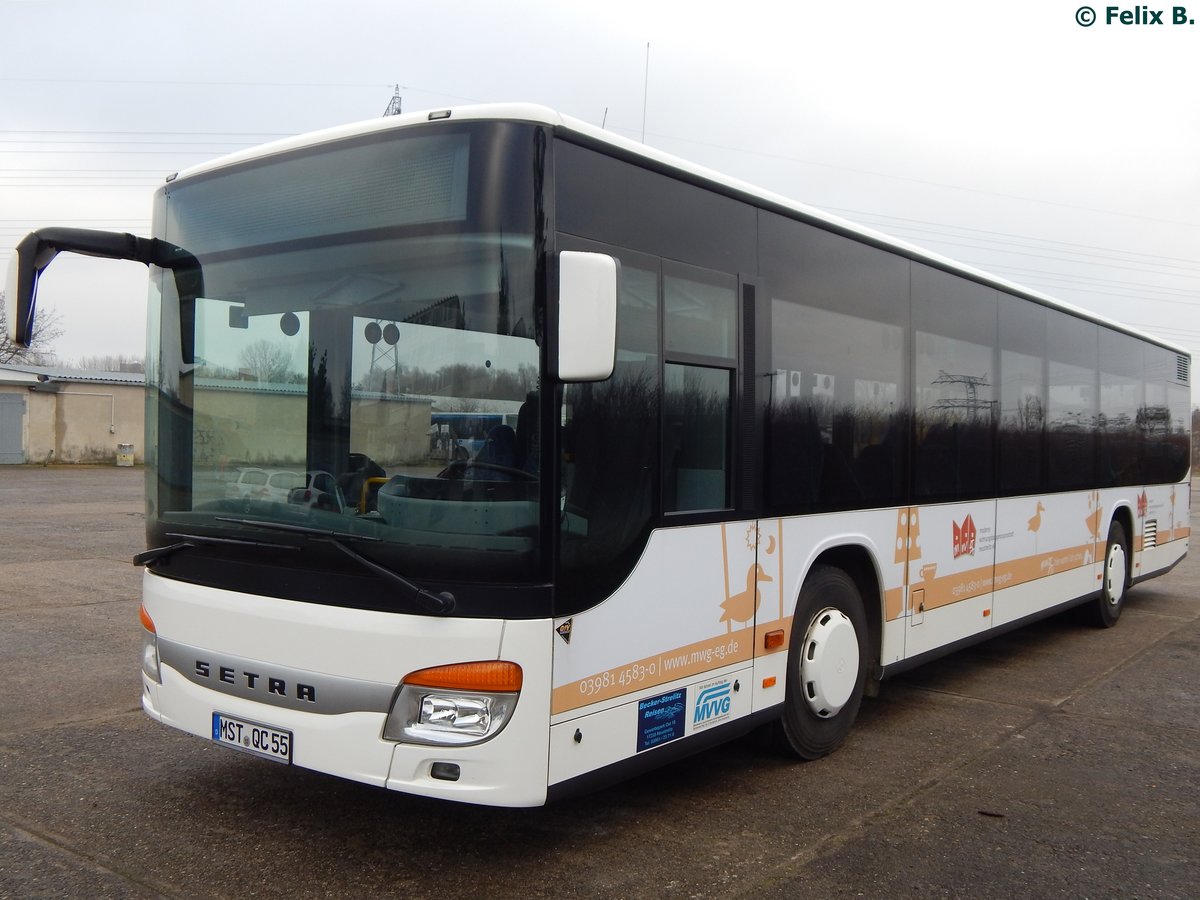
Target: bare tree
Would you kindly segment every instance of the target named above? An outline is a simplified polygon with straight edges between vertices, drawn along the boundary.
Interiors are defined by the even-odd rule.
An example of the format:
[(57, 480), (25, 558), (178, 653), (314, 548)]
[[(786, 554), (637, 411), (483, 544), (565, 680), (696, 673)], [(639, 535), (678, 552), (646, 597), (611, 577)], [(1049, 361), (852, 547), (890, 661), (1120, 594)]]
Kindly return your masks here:
[(266, 339), (261, 339), (252, 343), (243, 349), (239, 358), (241, 368), (255, 380), (261, 383), (278, 383), (288, 381), (292, 366), (292, 356), (287, 348)]
[(31, 345), (26, 349), (10, 342), (4, 300), (4, 292), (0, 290), (0, 364), (23, 363), (30, 365), (43, 365), (54, 364), (54, 354), (51, 345), (62, 335), (64, 330), (57, 313), (49, 310), (41, 312), (36, 317)]
[(108, 354), (82, 357), (77, 361), (76, 366), (81, 369), (95, 371), (110, 372), (145, 373), (145, 362), (143, 357), (127, 354)]
[(1191, 422), (1192, 438), (1192, 451), (1193, 457), (1192, 464), (1194, 469), (1200, 466), (1200, 406), (1192, 410)]

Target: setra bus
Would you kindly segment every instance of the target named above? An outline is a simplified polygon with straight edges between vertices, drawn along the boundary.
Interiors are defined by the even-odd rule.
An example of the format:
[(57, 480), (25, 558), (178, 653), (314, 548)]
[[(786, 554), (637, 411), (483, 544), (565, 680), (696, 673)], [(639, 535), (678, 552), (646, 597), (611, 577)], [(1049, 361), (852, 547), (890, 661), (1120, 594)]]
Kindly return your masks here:
[[(152, 238), (46, 227), (21, 241), (10, 270), (8, 320), (18, 343), (31, 335), (36, 278), (59, 250), (144, 261), (150, 268), (146, 457), (147, 542), (143, 588), (143, 709), (156, 720), (237, 750), (399, 791), (482, 804), (532, 806), (632, 774), (762, 726), (785, 752), (812, 759), (837, 749), (877, 683), (918, 663), (1075, 605), (1104, 627), (1116, 623), (1131, 584), (1167, 572), (1186, 555), (1189, 536), (1189, 356), (1180, 349), (929, 253), (536, 107), (510, 104), (403, 115), (273, 143), (172, 175), (155, 195)], [(221, 478), (237, 464), (331, 474), (349, 499), (344, 509), (304, 494), (229, 500)], [(254, 346), (282, 360), (271, 380), (250, 378), (239, 362)], [(448, 454), (438, 439), (453, 416), (470, 416), (478, 433)]]

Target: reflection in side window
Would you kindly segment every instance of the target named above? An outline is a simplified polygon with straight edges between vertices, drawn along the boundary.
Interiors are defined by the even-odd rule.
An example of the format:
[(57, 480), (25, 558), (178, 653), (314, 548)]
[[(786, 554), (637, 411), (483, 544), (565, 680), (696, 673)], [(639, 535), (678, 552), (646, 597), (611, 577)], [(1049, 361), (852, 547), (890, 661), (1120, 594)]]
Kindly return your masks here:
[(1052, 311), (1048, 313), (1048, 395), (1047, 418), (1048, 440), (1048, 475), (1051, 487), (1058, 490), (1079, 489), (1091, 486), (1094, 475), (1094, 449), (1098, 414), (1097, 379), (1097, 326), (1077, 320), (1063, 313)]
[(924, 500), (983, 496), (991, 491), (992, 461), (992, 417), (995, 404), (994, 397), (992, 348), (950, 337), (917, 331), (914, 382), (915, 450), (913, 462), (913, 485), (916, 498)]
[(730, 466), (731, 376), (730, 370), (671, 364), (665, 365), (664, 431), (665, 456), (664, 509), (669, 512), (721, 509), (729, 505)]
[(1103, 486), (1137, 484), (1141, 482), (1140, 469), (1140, 437), (1138, 431), (1138, 416), (1142, 407), (1144, 355), (1142, 343), (1131, 337), (1101, 327), (1100, 332), (1099, 412), (1098, 427), (1098, 479)]
[(612, 591), (633, 565), (650, 531), (657, 496), (659, 449), (659, 274), (655, 260), (622, 250), (616, 363), (612, 377), (602, 382), (565, 385), (562, 389), (560, 437), (562, 452), (560, 576), (563, 589), (575, 604)]
[(1044, 490), (1043, 473), (1044, 439), (1047, 399), (1045, 351), (1047, 309), (1034, 304), (1014, 302), (1009, 298), (1001, 298), (998, 311), (1000, 357), (1000, 398), (997, 455), (998, 491), (1003, 495), (1029, 494)]
[(666, 352), (730, 359), (736, 358), (736, 279), (731, 276), (673, 263), (664, 264), (663, 278)]
[(904, 377), (904, 329), (899, 326), (776, 299), (772, 301), (772, 387), (768, 439), (770, 499), (773, 504), (808, 508), (859, 507), (895, 502), (902, 492)]
[(196, 302), (196, 357), (194, 411), (197, 440), (196, 465), (217, 466), (224, 460), (245, 460), (273, 466), (304, 468), (307, 454), (308, 356), (310, 317), (307, 311), (296, 313), (285, 310), (250, 316), (245, 303), (203, 298)]

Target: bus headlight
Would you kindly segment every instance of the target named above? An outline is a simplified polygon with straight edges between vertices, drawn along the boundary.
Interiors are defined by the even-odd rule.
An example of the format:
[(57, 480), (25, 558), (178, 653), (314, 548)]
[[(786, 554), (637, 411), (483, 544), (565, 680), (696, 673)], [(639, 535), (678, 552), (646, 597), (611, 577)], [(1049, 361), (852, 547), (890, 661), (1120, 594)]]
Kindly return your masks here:
[(408, 674), (402, 683), (386, 720), (383, 733), (385, 739), (401, 742), (441, 745), (468, 745), (486, 741), (500, 732), (510, 719), (518, 699), (522, 676), (520, 665), (507, 662), (481, 662), (436, 667)]
[(441, 696), (433, 694), (423, 695), (417, 724), (433, 729), (443, 730), (452, 733), (485, 736), (490, 728), (492, 717), (492, 708), (495, 698), (486, 696), (464, 697)]
[(156, 630), (153, 622), (143, 606), (140, 610), (139, 618), (143, 626), (141, 654), (141, 668), (143, 673), (156, 684), (161, 684), (160, 662), (157, 647), (157, 639)]

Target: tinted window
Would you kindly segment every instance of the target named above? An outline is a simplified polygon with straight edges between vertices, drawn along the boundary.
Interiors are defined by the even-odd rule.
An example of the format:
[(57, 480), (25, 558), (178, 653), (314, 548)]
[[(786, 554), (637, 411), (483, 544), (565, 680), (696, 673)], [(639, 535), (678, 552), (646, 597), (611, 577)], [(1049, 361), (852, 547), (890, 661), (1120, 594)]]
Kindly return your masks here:
[(1168, 441), (1167, 464), (1164, 474), (1167, 481), (1177, 481), (1185, 477), (1189, 463), (1190, 429), (1190, 390), (1187, 386), (1179, 384), (1167, 384), (1168, 407), (1170, 411), (1170, 432)]
[(621, 260), (617, 354), (613, 375), (604, 382), (566, 385), (562, 388), (561, 431), (562, 502), (560, 557), (563, 593), (559, 610), (578, 610), (612, 591), (626, 577), (641, 550), (656, 512), (659, 454), (659, 262), (634, 253), (575, 242), (570, 247), (613, 253)]
[(1139, 411), (1143, 406), (1144, 345), (1135, 338), (1104, 328), (1099, 329), (1099, 371), (1098, 468), (1097, 475), (1100, 486), (1132, 485), (1141, 483), (1140, 464), (1140, 435), (1137, 422)]
[(1145, 404), (1139, 417), (1139, 427), (1143, 440), (1143, 476), (1147, 482), (1163, 482), (1176, 481), (1185, 475), (1188, 464), (1190, 391), (1186, 385), (1186, 360), (1173, 351), (1151, 346), (1146, 348)]
[(907, 381), (906, 329), (909, 317), (908, 261), (844, 238), (774, 216), (763, 215), (763, 278), (770, 293), (772, 386), (767, 425), (767, 501), (780, 512), (896, 505), (907, 501), (904, 483)]
[(670, 354), (702, 356), (732, 360), (736, 358), (736, 280), (733, 276), (673, 263), (665, 263), (663, 282), (666, 350)]
[(668, 363), (665, 368), (664, 425), (664, 509), (668, 512), (698, 511), (729, 507), (731, 414), (732, 410), (731, 370)]
[(1048, 472), (1050, 489), (1058, 491), (1091, 487), (1094, 477), (1094, 438), (1098, 415), (1097, 394), (1097, 325), (1049, 309), (1047, 334), (1049, 390), (1048, 399)]
[(555, 145), (555, 179), (557, 226), (559, 231), (616, 245), (633, 247), (656, 256), (732, 272), (752, 272), (756, 269), (755, 222), (756, 213), (753, 207), (674, 178), (559, 140)]
[(914, 435), (913, 486), (915, 500), (948, 500), (990, 496), (993, 489), (993, 417), (996, 404), (995, 351), (997, 320), (995, 291), (946, 273), (913, 264), (912, 289), (914, 340)]
[(1045, 352), (1046, 308), (1010, 295), (1001, 295), (998, 312), (1000, 353), (1000, 383), (997, 475), (999, 493), (1003, 495), (1031, 494), (1043, 490), (1043, 452), (1047, 397)]
[(664, 344), (667, 363), (664, 370), (663, 479), (663, 510), (669, 513), (706, 511), (730, 507), (733, 389), (737, 352), (737, 279), (731, 275), (669, 261), (663, 261)]

